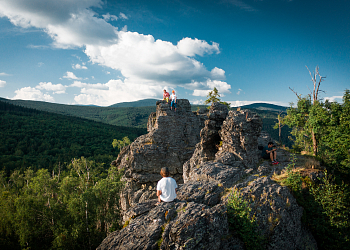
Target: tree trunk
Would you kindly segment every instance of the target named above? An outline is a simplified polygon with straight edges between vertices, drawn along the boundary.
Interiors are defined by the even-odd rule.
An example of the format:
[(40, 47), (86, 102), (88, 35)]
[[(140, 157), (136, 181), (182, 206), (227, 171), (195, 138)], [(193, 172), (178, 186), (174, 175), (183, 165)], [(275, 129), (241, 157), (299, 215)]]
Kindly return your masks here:
[(313, 148), (313, 152), (314, 156), (317, 156), (317, 143), (316, 136), (312, 130), (312, 134)]

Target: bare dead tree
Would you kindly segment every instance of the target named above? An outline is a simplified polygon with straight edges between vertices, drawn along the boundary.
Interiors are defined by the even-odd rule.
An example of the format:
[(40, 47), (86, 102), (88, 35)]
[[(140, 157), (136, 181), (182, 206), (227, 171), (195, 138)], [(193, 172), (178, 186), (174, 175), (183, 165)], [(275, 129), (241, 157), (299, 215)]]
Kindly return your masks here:
[[(308, 70), (311, 77), (311, 79), (313, 83), (313, 89), (312, 91), (309, 89), (311, 93), (312, 99), (312, 105), (315, 105), (319, 100), (319, 93), (321, 92), (325, 92), (322, 90), (320, 90), (320, 85), (321, 83), (326, 77), (320, 75), (318, 66), (316, 66), (315, 70), (312, 74), (311, 72), (308, 68), (307, 65), (306, 67)], [(313, 147), (313, 152), (316, 157), (317, 155), (318, 144), (316, 136), (313, 130), (311, 132)], [(289, 87), (290, 90), (294, 93), (295, 93), (299, 101), (301, 99), (301, 95), (300, 95), (293, 89)]]
[[(307, 68), (309, 67), (306, 66), (312, 79), (313, 85), (314, 87), (312, 93), (313, 100), (312, 98), (312, 103), (315, 104), (315, 102), (319, 100), (318, 97), (319, 92), (324, 92), (324, 91), (319, 89), (321, 83), (326, 77), (321, 76), (319, 73), (319, 68), (320, 67), (316, 66), (315, 71), (312, 75), (311, 71)], [(318, 80), (317, 78), (318, 76)]]
[[(311, 71), (307, 68), (309, 67), (306, 66), (312, 79), (313, 85), (312, 98), (312, 103), (314, 106), (319, 99), (319, 92), (324, 92), (324, 91), (319, 89), (321, 83), (326, 77), (321, 76), (319, 72), (319, 68), (320, 67), (316, 66), (315, 71), (312, 75)], [(316, 136), (313, 130), (311, 132), (313, 144), (313, 152), (316, 157), (317, 155), (318, 144)]]

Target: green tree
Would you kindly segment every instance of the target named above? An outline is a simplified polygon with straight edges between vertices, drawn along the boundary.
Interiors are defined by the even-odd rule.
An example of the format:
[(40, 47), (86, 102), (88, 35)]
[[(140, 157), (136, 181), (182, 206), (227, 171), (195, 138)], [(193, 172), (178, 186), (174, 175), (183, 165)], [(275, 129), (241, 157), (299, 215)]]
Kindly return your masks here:
[(284, 116), (283, 123), (289, 126), (292, 130), (291, 134), (294, 136), (294, 148), (299, 151), (302, 150), (310, 153), (311, 154), (315, 154), (314, 139), (317, 143), (317, 155), (324, 163), (345, 173), (350, 173), (350, 90), (345, 90), (342, 104), (327, 101), (325, 102), (317, 101), (312, 103), (310, 94), (309, 96), (299, 99), (296, 107), (291, 106), (287, 111), (287, 116)]
[(118, 147), (118, 148), (121, 152), (121, 148), (122, 150), (125, 146), (130, 145), (131, 141), (130, 140), (126, 135), (125, 137), (122, 138), (124, 139), (120, 140), (114, 139), (112, 143), (113, 147), (113, 148)]
[(216, 102), (220, 102), (220, 98), (219, 100), (220, 95), (216, 87), (214, 87), (214, 89), (208, 93), (207, 97), (208, 97), (207, 101), (206, 99), (204, 103), (207, 104)]
[(230, 104), (226, 102), (223, 102), (219, 99), (220, 95), (218, 90), (215, 86), (214, 89), (208, 93), (207, 97), (209, 98), (203, 102), (206, 104), (212, 103), (217, 102), (218, 102), (225, 105), (230, 109)]

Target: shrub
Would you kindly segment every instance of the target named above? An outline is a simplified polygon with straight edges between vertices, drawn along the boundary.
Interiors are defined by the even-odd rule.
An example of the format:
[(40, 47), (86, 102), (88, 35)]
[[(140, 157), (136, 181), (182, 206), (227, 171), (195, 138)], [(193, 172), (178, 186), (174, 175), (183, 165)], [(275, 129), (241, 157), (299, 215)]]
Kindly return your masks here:
[(230, 230), (237, 232), (239, 236), (243, 241), (245, 245), (246, 249), (250, 250), (264, 249), (264, 237), (259, 234), (256, 223), (255, 215), (251, 215), (251, 209), (249, 201), (245, 201), (239, 191), (233, 190), (229, 198), (227, 205), (227, 213)]

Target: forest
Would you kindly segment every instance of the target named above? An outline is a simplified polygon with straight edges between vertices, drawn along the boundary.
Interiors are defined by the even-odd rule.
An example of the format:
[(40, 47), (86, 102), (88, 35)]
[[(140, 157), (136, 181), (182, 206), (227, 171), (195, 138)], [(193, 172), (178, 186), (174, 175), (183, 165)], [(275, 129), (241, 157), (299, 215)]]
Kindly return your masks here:
[(70, 116), (66, 116), (35, 110), (17, 106), (4, 102), (0, 102), (0, 135), (1, 139), (0, 150), (0, 169), (4, 169), (8, 173), (14, 170), (25, 169), (30, 166), (35, 170), (41, 168), (45, 168), (51, 171), (53, 168), (71, 161), (74, 157), (79, 158), (83, 156), (88, 159), (92, 158), (99, 163), (109, 163), (119, 154), (112, 146), (113, 139), (121, 139), (127, 135), (132, 141), (137, 137), (146, 133), (146, 129), (129, 127), (114, 126)]

